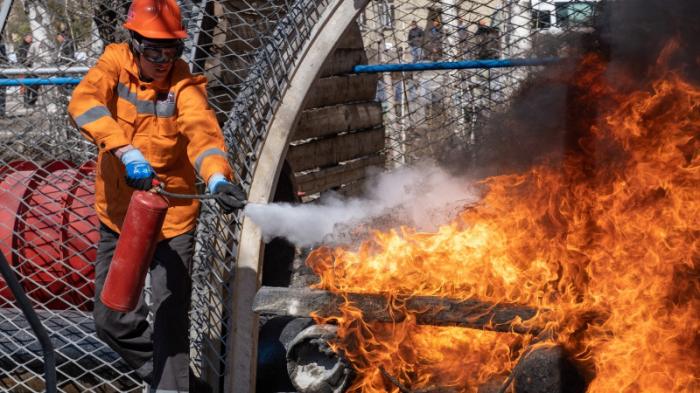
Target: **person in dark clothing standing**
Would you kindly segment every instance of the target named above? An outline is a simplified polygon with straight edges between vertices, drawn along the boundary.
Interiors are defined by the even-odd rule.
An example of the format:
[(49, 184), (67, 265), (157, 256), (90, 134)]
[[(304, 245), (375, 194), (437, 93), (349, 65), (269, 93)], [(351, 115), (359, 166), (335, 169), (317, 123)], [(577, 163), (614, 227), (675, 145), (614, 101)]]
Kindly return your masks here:
[(456, 28), (458, 56), (461, 58), (465, 57), (468, 50), (469, 38), (469, 32), (466, 26), (462, 17), (459, 17), (457, 23), (458, 23)]
[(411, 23), (411, 28), (409, 31), (407, 39), (411, 54), (413, 62), (417, 62), (422, 60), (423, 56), (423, 49), (422, 47), (423, 43), (424, 31), (418, 26), (416, 21), (414, 19)]
[(33, 36), (30, 34), (26, 34), (23, 38), (22, 42), (18, 46), (17, 50), (18, 62), (21, 64), (26, 65), (28, 59), (28, 55), (29, 49), (33, 41)]
[(61, 32), (56, 35), (57, 49), (57, 64), (62, 65), (69, 65), (74, 62), (74, 52), (73, 42), (65, 33)]
[(425, 46), (427, 53), (428, 58), (433, 61), (441, 61), (443, 54), (443, 50), (444, 40), (445, 36), (442, 28), (442, 24), (440, 20), (436, 18), (432, 21), (433, 25), (427, 33)]
[[(57, 49), (56, 56), (56, 63), (61, 71), (65, 71), (65, 68), (70, 67), (75, 60), (74, 58), (75, 52), (73, 42), (66, 33), (61, 32), (56, 35), (56, 45)], [(61, 103), (66, 106), (74, 88), (70, 85), (60, 85), (58, 88), (59, 96)], [(58, 76), (65, 76), (67, 75), (59, 72)]]
[[(33, 37), (30, 33), (24, 36), (23, 40), (18, 47), (17, 54), (19, 63), (28, 68), (31, 68), (33, 64), (33, 58), (34, 50), (32, 50), (33, 41)], [(24, 85), (24, 105), (33, 106), (36, 104), (38, 97), (38, 86), (34, 86)], [(35, 75), (27, 74), (24, 78), (30, 78), (35, 77)]]
[(483, 19), (479, 21), (478, 27), (474, 35), (476, 51), (476, 59), (495, 59), (499, 57), (499, 31), (497, 28), (489, 26), (486, 19)]

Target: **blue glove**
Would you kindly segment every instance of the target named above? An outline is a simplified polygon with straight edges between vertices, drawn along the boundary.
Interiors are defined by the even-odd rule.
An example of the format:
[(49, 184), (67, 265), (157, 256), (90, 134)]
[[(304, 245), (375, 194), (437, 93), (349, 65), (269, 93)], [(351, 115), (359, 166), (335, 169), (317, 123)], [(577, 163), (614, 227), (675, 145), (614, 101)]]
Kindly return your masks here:
[(133, 188), (141, 190), (150, 190), (153, 186), (153, 181), (156, 177), (155, 172), (149, 163), (145, 159), (140, 151), (134, 148), (124, 153), (121, 158), (122, 163), (125, 165), (126, 173), (126, 181), (127, 185)]
[(210, 177), (207, 188), (210, 193), (214, 195), (216, 201), (225, 213), (231, 213), (245, 206), (246, 195), (240, 185), (230, 183), (223, 175), (216, 173)]

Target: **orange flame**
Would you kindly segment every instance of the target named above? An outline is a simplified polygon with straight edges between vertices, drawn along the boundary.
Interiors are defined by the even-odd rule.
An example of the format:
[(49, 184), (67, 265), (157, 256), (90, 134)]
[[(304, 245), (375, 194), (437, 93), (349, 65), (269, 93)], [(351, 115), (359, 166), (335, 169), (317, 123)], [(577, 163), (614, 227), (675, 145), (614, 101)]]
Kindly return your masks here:
[[(589, 392), (700, 392), (700, 126), (700, 89), (668, 69), (646, 87), (630, 92), (606, 82), (606, 64), (597, 56), (588, 56), (580, 64), (588, 71), (576, 81), (586, 92), (580, 103), (598, 103), (599, 119), (579, 142), (580, 150), (571, 154), (558, 166), (542, 165), (520, 174), (497, 176), (483, 180), (484, 194), (482, 200), (433, 233), (419, 233), (408, 228), (376, 234), (356, 251), (321, 248), (314, 251), (306, 261), (321, 278), (320, 288), (336, 292), (384, 293), (394, 298), (416, 295), (434, 295), (460, 299), (476, 298), (496, 302), (521, 303), (552, 311), (546, 326), (555, 332), (550, 342), (561, 344), (587, 373)], [(386, 324), (364, 322), (361, 311), (347, 303), (332, 320), (339, 325), (336, 349), (343, 352), (359, 373), (349, 392), (399, 392), (399, 388), (387, 380), (381, 369), (415, 391), (435, 387), (458, 392), (476, 392), (481, 385), (504, 380), (533, 337), (456, 328), (418, 326), (410, 314), (402, 323)], [(595, 321), (585, 320), (585, 315), (603, 315)], [(398, 303), (390, 312), (405, 314)]]

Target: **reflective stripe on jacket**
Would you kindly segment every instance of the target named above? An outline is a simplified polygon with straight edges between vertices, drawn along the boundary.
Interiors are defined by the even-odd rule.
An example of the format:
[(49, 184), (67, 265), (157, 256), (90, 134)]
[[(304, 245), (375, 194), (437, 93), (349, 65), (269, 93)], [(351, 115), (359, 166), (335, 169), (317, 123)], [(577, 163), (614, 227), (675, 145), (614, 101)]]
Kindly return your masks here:
[[(135, 60), (127, 44), (109, 44), (94, 67), (89, 71), (74, 91), (68, 109), (71, 119), (85, 137), (97, 145), (99, 151), (96, 178), (96, 209), (99, 219), (114, 231), (120, 231), (130, 198), (134, 190), (126, 185), (124, 167), (110, 150), (130, 144), (139, 149), (150, 163), (167, 190), (176, 193), (195, 193), (196, 173), (206, 182), (213, 173), (220, 173), (231, 179), (231, 170), (227, 160), (224, 140), (214, 113), (208, 106), (205, 77), (192, 75), (184, 61), (178, 60), (173, 66), (169, 80), (160, 83), (140, 81)], [(170, 199), (170, 205), (162, 230), (162, 238), (171, 238), (194, 228), (200, 202), (186, 199)]]

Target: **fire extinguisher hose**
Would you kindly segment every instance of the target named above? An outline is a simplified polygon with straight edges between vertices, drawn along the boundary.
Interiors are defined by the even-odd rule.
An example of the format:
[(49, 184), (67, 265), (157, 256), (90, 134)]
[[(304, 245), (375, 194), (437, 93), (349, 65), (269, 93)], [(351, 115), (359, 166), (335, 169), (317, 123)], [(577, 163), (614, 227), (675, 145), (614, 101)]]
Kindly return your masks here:
[(197, 194), (182, 194), (169, 192), (164, 189), (164, 184), (157, 179), (152, 179), (152, 187), (151, 192), (155, 192), (164, 196), (173, 198), (184, 199), (212, 199), (215, 197), (209, 194), (205, 195)]
[(216, 195), (210, 194), (186, 194), (174, 193), (164, 190), (163, 183), (157, 180), (153, 180), (152, 184), (154, 188), (152, 190), (164, 196), (172, 198), (185, 199), (200, 199), (198, 200), (214, 199)]
[(173, 198), (186, 199), (198, 199), (202, 200), (209, 199), (214, 199), (215, 196), (211, 194), (182, 194), (169, 192), (165, 190), (161, 187), (156, 188), (156, 192), (167, 197)]

